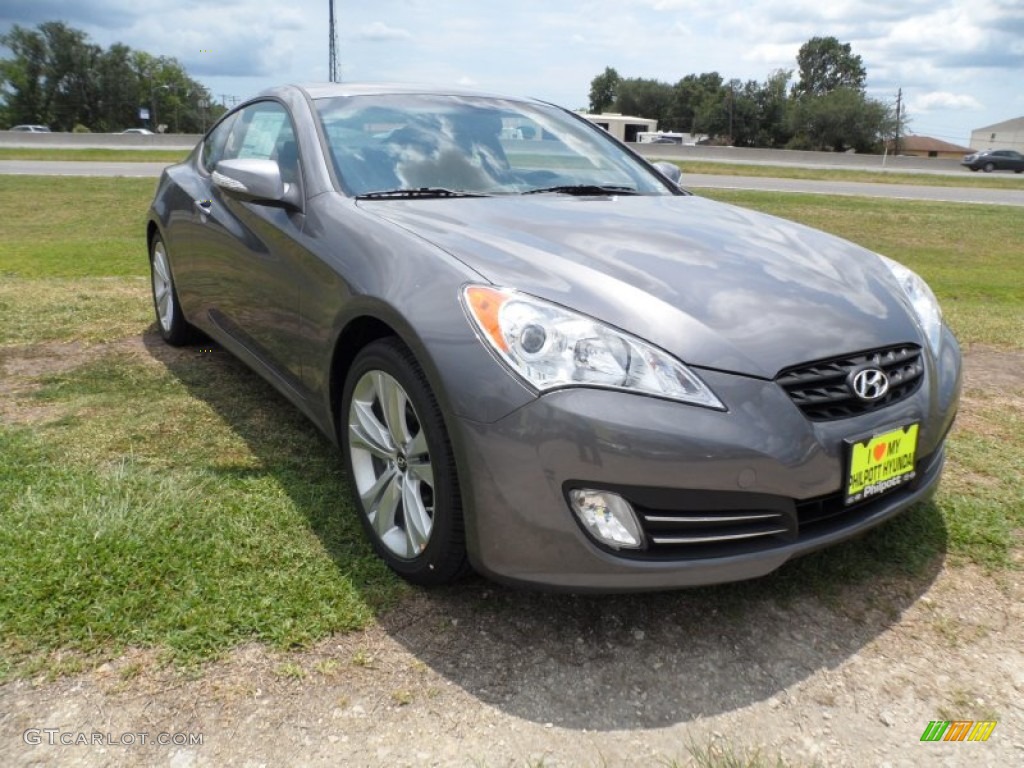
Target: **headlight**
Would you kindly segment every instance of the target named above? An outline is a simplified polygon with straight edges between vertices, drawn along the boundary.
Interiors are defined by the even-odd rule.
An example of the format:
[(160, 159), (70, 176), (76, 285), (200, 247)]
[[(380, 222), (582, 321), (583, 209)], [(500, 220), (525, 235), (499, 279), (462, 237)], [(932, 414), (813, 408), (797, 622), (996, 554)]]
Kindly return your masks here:
[(724, 406), (694, 372), (668, 354), (637, 338), (588, 317), (548, 302), (509, 290), (478, 286), (467, 286), (462, 295), (467, 312), (487, 344), (516, 372), (541, 392), (568, 386), (600, 387), (638, 392), (722, 410)]
[(938, 354), (941, 337), (942, 317), (938, 302), (933, 292), (921, 277), (911, 270), (900, 264), (884, 256), (880, 256), (883, 262), (887, 266), (910, 301), (920, 325), (934, 353)]

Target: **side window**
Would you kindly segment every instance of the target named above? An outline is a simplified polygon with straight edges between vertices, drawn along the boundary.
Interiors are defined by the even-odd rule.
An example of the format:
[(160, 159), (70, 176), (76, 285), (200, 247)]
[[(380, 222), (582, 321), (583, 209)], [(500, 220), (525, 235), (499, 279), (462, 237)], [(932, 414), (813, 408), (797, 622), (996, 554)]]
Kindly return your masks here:
[(277, 102), (258, 102), (240, 111), (226, 139), (222, 155), (216, 159), (267, 159), (276, 161), (281, 169), (283, 180), (289, 183), (297, 183), (299, 178), (299, 159), (293, 126), (286, 110)]
[(204, 169), (210, 172), (220, 160), (248, 158), (275, 160), (279, 164), (284, 182), (297, 183), (299, 178), (299, 159), (293, 126), (287, 113), (282, 106), (274, 102), (259, 102), (235, 113), (223, 121), (213, 130), (204, 143), (201, 159)]

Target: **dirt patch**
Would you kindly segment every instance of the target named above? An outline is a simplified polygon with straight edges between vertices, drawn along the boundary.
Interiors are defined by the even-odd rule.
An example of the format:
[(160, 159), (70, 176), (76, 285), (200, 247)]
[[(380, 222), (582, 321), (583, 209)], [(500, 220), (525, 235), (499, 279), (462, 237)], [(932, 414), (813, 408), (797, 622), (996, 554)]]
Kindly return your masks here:
[[(193, 673), (162, 666), (152, 652), (135, 651), (84, 674), (51, 682), (21, 680), (0, 686), (0, 765), (337, 766), (604, 766), (688, 763), (687, 746), (721, 741), (799, 763), (833, 766), (1020, 765), (1024, 760), (1024, 589), (1019, 570), (991, 576), (975, 568), (941, 568), (911, 579), (882, 578), (844, 589), (833, 598), (747, 599), (722, 603), (701, 589), (669, 594), (587, 598), (518, 592), (474, 579), (454, 590), (415, 594), (367, 631), (330, 638), (307, 650), (279, 654), (259, 645), (241, 648)], [(115, 351), (160, 364), (145, 341), (135, 339), (95, 346), (57, 345), (0, 351), (0, 396), (2, 419), (26, 417), (31, 392), (43, 378)], [(1021, 398), (1024, 353), (974, 348), (967, 353), (964, 417), (993, 398)], [(986, 743), (922, 743), (919, 739), (930, 720), (994, 720), (999, 723)], [(195, 352), (163, 349), (158, 355), (187, 355)]]
[(62, 415), (61, 407), (43, 403), (32, 397), (47, 378), (66, 373), (112, 354), (128, 355), (145, 363), (164, 366), (183, 358), (195, 357), (199, 353), (195, 347), (175, 348), (159, 343), (159, 337), (153, 332), (145, 335), (128, 337), (108, 342), (90, 344), (78, 341), (66, 342), (50, 342), (0, 347), (0, 423), (19, 424), (38, 424), (58, 418)]
[(1024, 350), (1005, 350), (983, 345), (973, 345), (964, 352), (964, 381), (965, 389), (989, 392), (1024, 394)]
[[(595, 766), (649, 765), (666, 760), (687, 761), (687, 745), (726, 740), (735, 748), (754, 747), (796, 762), (832, 766), (1015, 765), (1024, 757), (1024, 588), (1017, 578), (998, 581), (971, 568), (942, 573), (915, 601), (901, 608), (905, 586), (893, 582), (848, 589), (833, 608), (808, 597), (784, 606), (770, 599), (736, 614), (724, 613), (690, 593), (672, 596), (591, 599), (523, 594), (475, 581), (455, 594), (416, 596), (369, 631), (328, 639), (309, 651), (277, 655), (261, 647), (242, 648), (193, 676), (155, 665), (149, 654), (134, 653), (77, 678), (42, 684), (21, 681), (0, 688), (0, 759), (4, 765), (334, 766), (339, 765)], [(998, 724), (987, 744), (922, 744), (919, 736), (931, 719), (997, 720)], [(50, 746), (33, 728), (103, 735), (99, 746)], [(161, 734), (201, 734), (202, 744), (140, 745), (140, 732), (153, 741)], [(118, 744), (128, 734), (135, 744)]]

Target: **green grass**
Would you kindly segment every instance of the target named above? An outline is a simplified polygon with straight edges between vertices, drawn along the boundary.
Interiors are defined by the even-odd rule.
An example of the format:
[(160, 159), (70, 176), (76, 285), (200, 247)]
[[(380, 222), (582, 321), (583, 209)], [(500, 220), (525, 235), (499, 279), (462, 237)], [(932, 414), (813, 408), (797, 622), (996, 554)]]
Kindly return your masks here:
[(260, 640), (282, 648), (301, 646), (334, 632), (360, 628), (403, 591), (361, 537), (336, 451), (270, 388), (222, 353), (195, 348), (182, 359), (157, 362), (144, 353), (105, 353), (60, 373), (40, 376), (37, 388), (22, 404), (47, 413), (42, 424), (0, 426), (0, 621), (3, 652), (24, 669), (50, 666), (50, 653), (116, 654), (126, 646), (158, 647), (181, 663), (190, 663), (238, 643)]
[(146, 213), (157, 184), (157, 179), (126, 179), (10, 176), (0, 174), (0, 208), (3, 212), (2, 250), (0, 254), (0, 277), (7, 278), (14, 276), (75, 278), (85, 276), (117, 277), (146, 274), (147, 264), (145, 257), (140, 258), (139, 247), (144, 230)]
[[(74, 671), (133, 647), (152, 648), (186, 665), (252, 640), (283, 648), (306, 645), (331, 633), (362, 627), (407, 591), (372, 555), (358, 527), (337, 451), (264, 382), (216, 347), (169, 349), (152, 334), (143, 220), (154, 185), (151, 180), (0, 177), (0, 203), (6, 213), (0, 235), (0, 361), (5, 374), (0, 383), (0, 678), (42, 671), (52, 674)], [(935, 502), (919, 506), (873, 534), (793, 563), (763, 580), (705, 590), (702, 599), (739, 609), (756, 600), (806, 594), (826, 595), (888, 575), (912, 580), (945, 556), (994, 568), (1011, 568), (1024, 528), (1024, 416), (995, 397), (975, 393), (971, 416), (954, 432), (945, 484)], [(836, 232), (907, 263), (929, 278), (963, 340), (1020, 349), (1024, 294), (1018, 255), (1024, 251), (1024, 222), (1014, 208), (715, 191), (710, 196), (776, 213)], [(672, 606), (672, 596), (648, 596), (651, 606)]]
[[(973, 174), (965, 169), (962, 174), (917, 173), (853, 168), (809, 168), (791, 165), (759, 165), (704, 161), (674, 161), (685, 173), (699, 174), (827, 181), (838, 181), (925, 186), (1009, 189), (1024, 189), (1024, 175), (1002, 173), (998, 174)], [(682, 180), (685, 186), (686, 180), (685, 174)]]
[(81, 161), (125, 162), (160, 162), (175, 163), (183, 161), (191, 150), (175, 149), (117, 149), (85, 148), (81, 149), (0, 147), (0, 160)]

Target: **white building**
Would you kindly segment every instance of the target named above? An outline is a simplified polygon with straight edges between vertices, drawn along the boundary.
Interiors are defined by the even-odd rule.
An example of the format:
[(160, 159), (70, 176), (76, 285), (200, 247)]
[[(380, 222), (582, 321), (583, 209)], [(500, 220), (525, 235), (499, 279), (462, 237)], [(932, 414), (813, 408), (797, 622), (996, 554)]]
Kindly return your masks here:
[(973, 150), (993, 149), (1012, 149), (1024, 153), (1024, 117), (1009, 120), (974, 130), (971, 135), (970, 145)]
[(580, 113), (581, 116), (607, 131), (621, 141), (630, 142), (637, 142), (639, 132), (657, 132), (657, 120), (624, 115), (616, 113), (608, 113), (596, 114)]

